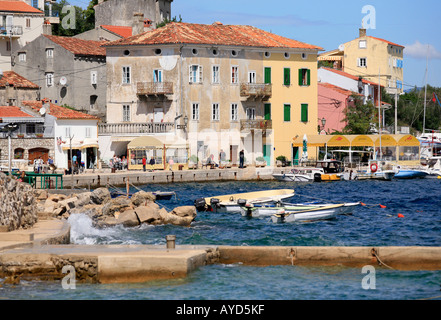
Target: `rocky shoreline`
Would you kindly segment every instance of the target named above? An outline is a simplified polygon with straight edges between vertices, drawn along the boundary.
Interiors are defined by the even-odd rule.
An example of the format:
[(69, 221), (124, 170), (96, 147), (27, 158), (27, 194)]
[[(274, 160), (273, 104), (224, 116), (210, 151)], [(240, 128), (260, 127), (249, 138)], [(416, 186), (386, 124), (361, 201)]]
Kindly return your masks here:
[(120, 225), (127, 227), (134, 227), (144, 224), (157, 225), (170, 224), (188, 227), (195, 218), (197, 213), (195, 206), (188, 206), (178, 207), (169, 212), (165, 208), (161, 208), (155, 201), (156, 199), (155, 195), (149, 192), (141, 191), (134, 194), (129, 198), (125, 196), (121, 196), (116, 198), (111, 198), (110, 191), (106, 188), (99, 188), (90, 192), (74, 193), (70, 195), (58, 194), (50, 194), (45, 190), (35, 190), (36, 207), (37, 215), (41, 218), (45, 218), (68, 219), (71, 214), (87, 214), (92, 220), (95, 227), (100, 228), (105, 228)]

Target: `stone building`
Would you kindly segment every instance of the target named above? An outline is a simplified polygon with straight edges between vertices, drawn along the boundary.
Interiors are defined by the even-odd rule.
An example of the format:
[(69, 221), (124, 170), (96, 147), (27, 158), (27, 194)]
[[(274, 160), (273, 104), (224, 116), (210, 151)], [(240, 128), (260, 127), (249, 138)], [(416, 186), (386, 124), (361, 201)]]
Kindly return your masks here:
[(21, 106), (21, 102), (25, 100), (35, 100), (39, 99), (39, 86), (18, 74), (12, 71), (5, 71), (0, 79), (0, 106)]
[(54, 104), (70, 106), (80, 111), (100, 117), (105, 117), (106, 95), (106, 50), (100, 46), (103, 42), (66, 37), (47, 35), (42, 35), (14, 53), (17, 62), (14, 67), (14, 71), (39, 85), (41, 89), (41, 96), (50, 99)]
[[(155, 156), (174, 158), (174, 164), (195, 155), (201, 162), (212, 155), (214, 161), (218, 162), (221, 149), (226, 153), (225, 158), (235, 165), (239, 164), (239, 153), (243, 148), (248, 164), (253, 165), (259, 157), (264, 157), (268, 165), (273, 165), (277, 156), (283, 155), (292, 160), (299, 154), (292, 146), (292, 140), (296, 135), (317, 134), (317, 53), (321, 48), (316, 46), (289, 39), (249, 26), (224, 25), (220, 22), (209, 25), (182, 23), (171, 23), (162, 28), (106, 44), (108, 78), (107, 111), (107, 124), (100, 124), (100, 141), (107, 151), (118, 153), (127, 152), (127, 146), (133, 138), (143, 135), (166, 139), (170, 142), (181, 139), (187, 141), (189, 153), (184, 156), (180, 153)], [(143, 152), (135, 152), (129, 156), (138, 164)]]

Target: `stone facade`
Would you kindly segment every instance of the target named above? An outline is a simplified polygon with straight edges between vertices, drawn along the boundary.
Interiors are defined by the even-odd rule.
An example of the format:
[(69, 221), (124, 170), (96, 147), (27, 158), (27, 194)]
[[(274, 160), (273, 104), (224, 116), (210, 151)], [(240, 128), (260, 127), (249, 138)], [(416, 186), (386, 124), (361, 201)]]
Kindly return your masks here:
[[(38, 148), (47, 149), (48, 155), (54, 158), (55, 157), (54, 142), (54, 138), (36, 138), (32, 139), (20, 138), (11, 138), (12, 160), (14, 166), (21, 167), (17, 164), (21, 163), (25, 165), (27, 160), (29, 160), (29, 151)], [(7, 165), (9, 157), (8, 156), (8, 139), (0, 139), (0, 163)], [(23, 159), (19, 160), (14, 158), (14, 151), (19, 148), (23, 149)]]
[(1, 199), (0, 206), (0, 226), (6, 226), (9, 231), (17, 230), (21, 228), (27, 229), (32, 227), (37, 221), (36, 201), (34, 195), (34, 191), (30, 185), (22, 183), (15, 179), (9, 177), (2, 173), (0, 173), (0, 195)]

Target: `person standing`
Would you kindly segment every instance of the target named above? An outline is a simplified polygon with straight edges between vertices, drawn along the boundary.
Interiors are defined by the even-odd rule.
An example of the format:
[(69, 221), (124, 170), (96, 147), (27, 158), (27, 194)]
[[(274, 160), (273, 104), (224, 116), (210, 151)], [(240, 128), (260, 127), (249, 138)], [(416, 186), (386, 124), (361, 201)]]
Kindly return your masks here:
[(169, 158), (169, 164), (168, 162), (169, 166), (169, 170), (172, 171), (172, 168), (174, 164), (174, 161), (172, 157)]
[(144, 173), (146, 170), (146, 158), (147, 157), (143, 156), (142, 162), (143, 168)]
[(244, 150), (242, 149), (239, 154), (240, 165), (239, 168), (244, 168)]
[(155, 160), (153, 156), (152, 156), (149, 163), (151, 167), (151, 171), (153, 172), (154, 170)]

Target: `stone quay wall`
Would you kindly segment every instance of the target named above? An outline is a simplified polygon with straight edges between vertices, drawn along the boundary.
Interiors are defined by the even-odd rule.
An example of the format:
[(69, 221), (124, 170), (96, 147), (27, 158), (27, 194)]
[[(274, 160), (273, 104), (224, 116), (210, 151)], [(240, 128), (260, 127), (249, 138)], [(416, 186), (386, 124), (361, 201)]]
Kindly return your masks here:
[(38, 220), (36, 206), (36, 202), (33, 189), (30, 185), (21, 182), (15, 178), (11, 178), (3, 173), (0, 173), (0, 226), (3, 230), (1, 231), (11, 231), (21, 229), (19, 228), (27, 229), (31, 228)]

